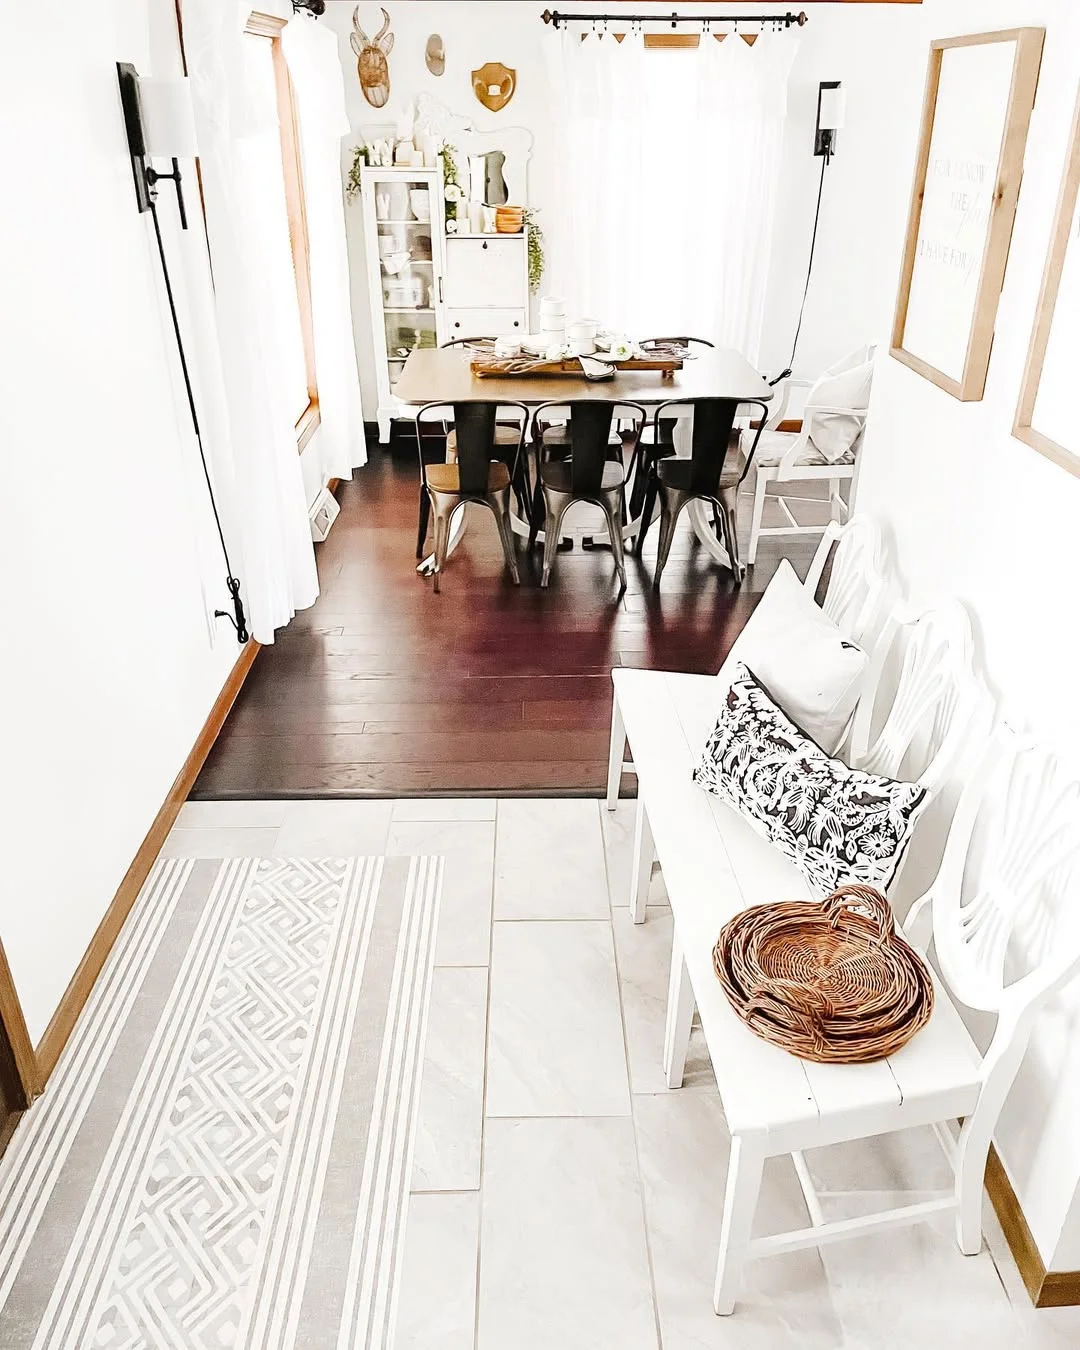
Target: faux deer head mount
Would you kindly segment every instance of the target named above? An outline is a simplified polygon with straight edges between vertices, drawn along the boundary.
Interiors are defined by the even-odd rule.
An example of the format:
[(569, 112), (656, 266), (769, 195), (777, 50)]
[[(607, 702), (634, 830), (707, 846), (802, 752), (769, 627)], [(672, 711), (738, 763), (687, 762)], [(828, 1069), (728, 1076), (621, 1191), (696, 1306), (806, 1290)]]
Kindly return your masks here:
[(369, 39), (359, 24), (359, 3), (354, 10), (353, 23), (354, 31), (350, 39), (351, 46), (358, 59), (358, 75), (364, 97), (373, 107), (381, 108), (387, 104), (390, 93), (390, 78), (387, 58), (393, 48), (394, 35), (389, 32), (390, 18), (386, 10), (381, 8), (384, 23), (373, 39)]
[(500, 63), (490, 62), (471, 72), (474, 92), (479, 101), (491, 111), (497, 112), (509, 102), (516, 90), (516, 71)]

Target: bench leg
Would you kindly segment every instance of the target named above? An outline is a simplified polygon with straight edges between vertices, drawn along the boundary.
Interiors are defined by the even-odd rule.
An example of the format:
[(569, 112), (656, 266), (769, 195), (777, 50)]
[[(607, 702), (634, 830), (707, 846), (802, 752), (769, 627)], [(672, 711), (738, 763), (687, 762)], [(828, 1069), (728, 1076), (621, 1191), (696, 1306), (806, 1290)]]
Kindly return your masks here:
[(757, 1205), (763, 1169), (764, 1153), (759, 1142), (749, 1137), (734, 1135), (731, 1141), (719, 1256), (714, 1294), (714, 1309), (719, 1316), (732, 1314), (750, 1240), (753, 1220)]
[(682, 1086), (694, 1012), (696, 1003), (681, 948), (676, 936), (673, 941), (664, 1046), (664, 1069), (668, 1088), (676, 1089)]
[(607, 810), (615, 811), (618, 801), (621, 782), (623, 760), (626, 743), (625, 730), (617, 693), (613, 691), (606, 802)]
[(638, 795), (635, 823), (634, 855), (632, 872), (630, 902), (632, 921), (637, 924), (645, 921), (648, 896), (655, 852), (651, 830), (643, 799)]

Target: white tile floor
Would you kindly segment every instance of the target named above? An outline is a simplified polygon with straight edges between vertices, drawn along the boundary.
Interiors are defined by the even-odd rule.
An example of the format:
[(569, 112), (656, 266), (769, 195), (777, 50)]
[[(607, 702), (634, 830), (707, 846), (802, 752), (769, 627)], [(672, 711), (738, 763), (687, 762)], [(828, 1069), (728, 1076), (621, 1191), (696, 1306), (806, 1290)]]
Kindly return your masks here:
[[(900, 1350), (951, 1345), (989, 1350), (1065, 1350), (1080, 1345), (1080, 1309), (1033, 1311), (988, 1204), (984, 1252), (971, 1259), (958, 1254), (948, 1220), (752, 1264), (735, 1316), (717, 1320), (710, 1304), (728, 1140), (705, 1045), (695, 1038), (684, 1089), (668, 1092), (659, 1065), (672, 926), (661, 877), (654, 877), (646, 925), (634, 927), (625, 906), (629, 884), (632, 805), (610, 816), (597, 801), (476, 800), (195, 803), (186, 806), (165, 847), (166, 855), (207, 856), (443, 853), (447, 862), (399, 1304), (397, 1350)], [(886, 1203), (892, 1191), (940, 1187), (943, 1162), (928, 1130), (810, 1153), (810, 1166), (836, 1217)], [(777, 1158), (765, 1170), (760, 1230), (806, 1223), (801, 1194), (789, 1164)]]

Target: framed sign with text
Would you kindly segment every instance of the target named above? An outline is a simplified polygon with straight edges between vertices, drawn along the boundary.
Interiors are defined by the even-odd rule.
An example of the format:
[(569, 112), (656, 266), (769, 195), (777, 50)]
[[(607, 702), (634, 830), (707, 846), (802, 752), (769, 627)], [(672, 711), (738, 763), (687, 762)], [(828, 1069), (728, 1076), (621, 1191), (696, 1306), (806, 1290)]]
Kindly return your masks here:
[(1005, 272), (1045, 34), (1043, 28), (1028, 27), (938, 40), (931, 44), (922, 123), (891, 347), (891, 355), (960, 400), (973, 401), (983, 397), (998, 302)]
[(1076, 418), (1077, 359), (1080, 352), (1080, 153), (1080, 97), (1078, 100), (1058, 203), (1013, 432), (1019, 438), (1074, 474), (1080, 477), (1080, 432)]

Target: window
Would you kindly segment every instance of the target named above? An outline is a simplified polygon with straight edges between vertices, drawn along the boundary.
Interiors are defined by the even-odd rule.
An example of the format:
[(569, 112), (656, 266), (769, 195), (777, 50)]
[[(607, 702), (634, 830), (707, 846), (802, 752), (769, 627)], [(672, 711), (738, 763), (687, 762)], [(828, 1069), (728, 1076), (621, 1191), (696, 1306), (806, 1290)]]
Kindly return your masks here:
[(284, 19), (255, 11), (249, 16), (244, 35), (245, 66), (252, 96), (265, 98), (269, 122), (276, 120), (277, 131), (253, 138), (254, 171), (248, 187), (259, 196), (257, 216), (263, 227), (260, 238), (250, 241), (260, 253), (260, 269), (274, 310), (280, 372), (296, 427), (298, 447), (301, 452), (320, 422), (312, 325), (308, 243), (300, 155), (293, 92), (280, 42)]

